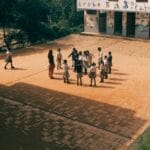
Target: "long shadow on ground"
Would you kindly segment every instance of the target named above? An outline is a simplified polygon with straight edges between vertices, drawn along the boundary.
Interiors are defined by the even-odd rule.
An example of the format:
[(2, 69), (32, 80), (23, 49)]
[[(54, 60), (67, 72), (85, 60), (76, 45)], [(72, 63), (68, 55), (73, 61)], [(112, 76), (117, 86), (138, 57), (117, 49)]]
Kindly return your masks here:
[[(86, 149), (87, 150), (109, 150), (118, 149), (128, 141), (143, 127), (147, 120), (144, 120), (135, 116), (135, 112), (131, 110), (111, 105), (105, 103), (97, 102), (92, 100), (63, 93), (48, 89), (47, 89), (32, 85), (23, 83), (18, 83), (8, 87), (0, 84), (0, 91), (1, 95), (0, 102), (0, 123), (1, 121), (0, 130), (0, 144), (5, 147), (5, 150), (10, 149), (7, 147), (11, 146), (11, 149), (19, 150), (20, 149), (36, 150), (40, 149), (61, 150), (73, 149), (82, 150)], [(16, 101), (13, 103), (5, 100), (5, 98), (10, 99)], [(10, 143), (7, 146), (7, 142)]]

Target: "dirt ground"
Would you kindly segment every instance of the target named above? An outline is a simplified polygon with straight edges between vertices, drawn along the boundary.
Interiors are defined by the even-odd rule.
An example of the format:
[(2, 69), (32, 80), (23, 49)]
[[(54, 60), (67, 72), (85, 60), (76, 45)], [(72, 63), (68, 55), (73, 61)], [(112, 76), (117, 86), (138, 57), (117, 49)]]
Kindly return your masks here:
[[(123, 144), (123, 145), (127, 145), (143, 132), (150, 124), (150, 40), (135, 40), (106, 37), (88, 36), (75, 34), (77, 35), (71, 35), (53, 42), (30, 47), (18, 52), (14, 52), (14, 64), (17, 70), (4, 70), (4, 61), (0, 59), (0, 85), (10, 87), (12, 87), (20, 83), (36, 86), (42, 88), (56, 91), (69, 96), (76, 96), (75, 102), (79, 103), (74, 105), (80, 105), (80, 110), (84, 109), (83, 119), (78, 117), (74, 119), (88, 124), (119, 136), (127, 138)], [(73, 47), (75, 47), (79, 50), (90, 50), (95, 56), (94, 60), (97, 64), (97, 47), (101, 47), (106, 55), (108, 51), (112, 51), (113, 57), (113, 66), (112, 73), (104, 83), (99, 83), (99, 76), (97, 76), (97, 87), (89, 87), (90, 81), (87, 75), (83, 77), (83, 86), (76, 86), (76, 75), (71, 69), (71, 58), (67, 58)], [(55, 79), (51, 80), (48, 76), (48, 65), (47, 54), (49, 49), (54, 49), (54, 55), (56, 55), (56, 48), (62, 48), (63, 58), (68, 59), (70, 67), (71, 83), (69, 84), (64, 84), (62, 78), (62, 71), (56, 70), (54, 75)], [(102, 106), (109, 106), (102, 108), (103, 111), (95, 109), (96, 106), (90, 109), (91, 112), (88, 118), (84, 121), (84, 116), (88, 117), (89, 109), (86, 107), (81, 107), (81, 103), (80, 99), (87, 99), (92, 102)], [(11, 95), (3, 94), (8, 91), (2, 90), (1, 95), (8, 98), (15, 98)], [(68, 107), (68, 111), (72, 110), (76, 111), (73, 104), (70, 108), (67, 104), (62, 106)], [(96, 120), (92, 122), (90, 120), (95, 116), (99, 117), (98, 123)], [(62, 100), (67, 99), (67, 96), (61, 96)], [(121, 149), (120, 146), (116, 145), (116, 149)], [(115, 109), (109, 109), (111, 105)], [(36, 93), (40, 95), (40, 90)], [(44, 103), (48, 103), (47, 98)], [(100, 73), (97, 69), (97, 75)], [(104, 141), (104, 145), (107, 145)]]

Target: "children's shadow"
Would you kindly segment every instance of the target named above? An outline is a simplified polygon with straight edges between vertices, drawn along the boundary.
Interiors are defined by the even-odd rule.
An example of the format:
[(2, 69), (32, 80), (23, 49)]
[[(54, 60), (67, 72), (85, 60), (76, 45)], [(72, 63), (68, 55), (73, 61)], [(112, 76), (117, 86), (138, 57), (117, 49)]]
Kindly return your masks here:
[(101, 85), (91, 86), (87, 84), (83, 84), (82, 87), (93, 88), (104, 88), (113, 89), (114, 87), (113, 86), (109, 86)]
[(110, 78), (110, 80), (117, 81), (126, 81), (126, 79), (113, 78)]
[(15, 71), (20, 70), (22, 71), (27, 70), (26, 68), (18, 68), (16, 67), (11, 70), (17, 70)]
[(112, 71), (120, 71), (118, 69), (112, 68)]
[(110, 89), (115, 89), (113, 88), (115, 87), (111, 86), (100, 85), (99, 88), (103, 88)]
[(53, 74), (59, 75), (63, 75), (63, 73), (61, 72), (56, 72)]
[(126, 73), (114, 72), (111, 74), (118, 75), (123, 75), (124, 76), (129, 74)]
[[(53, 77), (54, 80), (62, 80), (63, 81), (64, 80), (63, 77)], [(75, 84), (72, 82), (76, 81), (73, 79), (69, 79), (69, 84)]]
[(117, 85), (121, 85), (123, 83), (117, 82), (107, 81), (104, 83), (108, 84)]

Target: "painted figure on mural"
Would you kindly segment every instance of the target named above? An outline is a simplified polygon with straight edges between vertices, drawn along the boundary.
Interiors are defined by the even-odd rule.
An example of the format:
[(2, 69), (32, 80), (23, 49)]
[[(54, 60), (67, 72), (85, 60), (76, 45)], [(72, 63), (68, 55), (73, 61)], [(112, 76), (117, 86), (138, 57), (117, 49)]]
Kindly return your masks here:
[(128, 7), (128, 2), (125, 0), (124, 0), (124, 4), (123, 8), (127, 9)]
[(119, 4), (117, 2), (114, 7), (115, 9), (119, 9)]
[(107, 0), (106, 4), (106, 8), (109, 8), (109, 2)]
[(96, 7), (96, 3), (94, 1), (93, 3), (93, 7)]
[(101, 5), (100, 3), (97, 4), (99, 8)]

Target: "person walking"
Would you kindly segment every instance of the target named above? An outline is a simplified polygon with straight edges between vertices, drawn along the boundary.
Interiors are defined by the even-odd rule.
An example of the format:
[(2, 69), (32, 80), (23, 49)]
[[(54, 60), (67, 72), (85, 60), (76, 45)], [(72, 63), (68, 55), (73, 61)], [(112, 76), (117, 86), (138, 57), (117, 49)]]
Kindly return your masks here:
[(5, 59), (6, 65), (5, 63), (4, 69), (7, 69), (7, 66), (10, 62), (11, 68), (11, 69), (15, 69), (14, 65), (13, 67), (12, 53), (8, 50), (7, 50), (5, 55)]
[(49, 68), (49, 75), (50, 79), (51, 79), (55, 78), (53, 76), (55, 65), (54, 60), (53, 51), (51, 50), (50, 49), (48, 54)]

